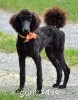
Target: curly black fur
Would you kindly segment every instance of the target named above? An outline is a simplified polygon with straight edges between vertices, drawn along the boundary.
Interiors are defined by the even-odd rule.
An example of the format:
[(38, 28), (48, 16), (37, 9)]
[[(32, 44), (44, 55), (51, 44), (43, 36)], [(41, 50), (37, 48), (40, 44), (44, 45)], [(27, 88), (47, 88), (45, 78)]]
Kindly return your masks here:
[(25, 9), (24, 9), (22, 10), (18, 13), (13, 15), (10, 20), (10, 23), (12, 26), (16, 31), (21, 33), (21, 32), (20, 28), (21, 30), (20, 21), (18, 19), (19, 15), (22, 19), (22, 16), (26, 16), (24, 17), (31, 19), (32, 16), (31, 26), (30, 27), (30, 31), (33, 32), (39, 27), (41, 21), (38, 15), (34, 12), (30, 12), (29, 10)]
[[(65, 34), (57, 28), (53, 26), (57, 26), (58, 25), (62, 26), (63, 24), (64, 23), (59, 24), (58, 18), (56, 17), (57, 15), (57, 13), (59, 18), (60, 16), (57, 11), (55, 9), (54, 12), (51, 8), (52, 12), (47, 11), (46, 14), (54, 13), (55, 12), (56, 13), (55, 17), (57, 18), (57, 23), (54, 25), (53, 23), (53, 19), (52, 20), (51, 18), (53, 18), (51, 15), (51, 17), (50, 20), (47, 20), (47, 22), (48, 23), (51, 19), (52, 22), (51, 26), (49, 25), (50, 26), (45, 26), (37, 29), (37, 27), (39, 24), (39, 18), (40, 17), (36, 16), (35, 24), (34, 21), (30, 24), (34, 24), (30, 26), (32, 26), (32, 29), (32, 30), (29, 30), (32, 31), (33, 30), (36, 35), (37, 35), (37, 38), (35, 39), (33, 39), (26, 43), (24, 43), (24, 39), (22, 38), (18, 35), (17, 43), (16, 47), (17, 45), (17, 50), (19, 58), (20, 72), (20, 85), (18, 90), (16, 91), (21, 91), (23, 89), (25, 82), (25, 60), (27, 56), (32, 57), (32, 58), (34, 61), (36, 65), (37, 71), (37, 92), (40, 93), (41, 93), (42, 87), (42, 71), (41, 58), (40, 53), (44, 47), (45, 49), (45, 53), (46, 51), (47, 56), (52, 63), (56, 69), (57, 73), (57, 80), (55, 84), (54, 83), (53, 87), (66, 88), (67, 83), (69, 78), (70, 70), (66, 64), (65, 60), (64, 59), (64, 46), (65, 38)], [(15, 24), (16, 21), (17, 23), (16, 16), (19, 14), (17, 14), (12, 17), (10, 22), (14, 28), (15, 28), (18, 33), (20, 33), (20, 30), (21, 29), (23, 28), (21, 26), (20, 29), (17, 26), (19, 25)], [(64, 80), (63, 85), (60, 85), (62, 74), (62, 69), (63, 69), (65, 76), (64, 75)], [(32, 14), (30, 13), (28, 14), (26, 15), (29, 16)], [(49, 15), (45, 17), (47, 18), (45, 19), (47, 19)], [(26, 12), (24, 9), (24, 13)], [(24, 34), (22, 33), (21, 33), (22, 35)], [(21, 14), (22, 16), (22, 13)], [(62, 15), (61, 16), (62, 18)], [(61, 19), (60, 20), (61, 22)], [(63, 19), (62, 20), (63, 22)], [(21, 21), (20, 22), (21, 24)], [(36, 29), (38, 30), (35, 30)]]
[(46, 9), (46, 11), (44, 15), (44, 22), (48, 25), (52, 25), (58, 27), (56, 28), (60, 28), (64, 26), (66, 21), (66, 15), (65, 11), (64, 11), (61, 9), (57, 7), (53, 7), (53, 8)]

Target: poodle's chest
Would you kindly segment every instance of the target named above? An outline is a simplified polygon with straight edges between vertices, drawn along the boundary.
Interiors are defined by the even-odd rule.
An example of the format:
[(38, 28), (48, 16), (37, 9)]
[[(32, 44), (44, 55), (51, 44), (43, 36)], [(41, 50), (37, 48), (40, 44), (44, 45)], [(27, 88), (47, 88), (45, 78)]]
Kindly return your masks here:
[(35, 47), (34, 43), (23, 43), (21, 44), (17, 43), (17, 50), (18, 54), (23, 54), (27, 56), (31, 56), (29, 57), (33, 56), (36, 51), (36, 45)]

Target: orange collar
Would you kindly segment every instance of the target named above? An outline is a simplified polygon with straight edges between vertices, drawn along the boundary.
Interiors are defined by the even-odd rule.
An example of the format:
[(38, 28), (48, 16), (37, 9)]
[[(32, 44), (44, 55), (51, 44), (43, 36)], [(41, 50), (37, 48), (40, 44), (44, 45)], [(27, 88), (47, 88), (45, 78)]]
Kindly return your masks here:
[(24, 42), (24, 43), (27, 42), (32, 39), (36, 39), (37, 37), (38, 36), (34, 33), (30, 32), (27, 36), (22, 36), (21, 34), (17, 34), (22, 38), (25, 39)]

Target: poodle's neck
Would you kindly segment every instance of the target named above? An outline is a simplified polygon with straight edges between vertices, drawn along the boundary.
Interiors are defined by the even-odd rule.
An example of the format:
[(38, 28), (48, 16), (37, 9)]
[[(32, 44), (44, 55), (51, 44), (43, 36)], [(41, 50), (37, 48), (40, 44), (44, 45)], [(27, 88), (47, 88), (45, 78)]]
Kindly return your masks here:
[(24, 43), (25, 38), (22, 38), (18, 33), (17, 40), (18, 42), (23, 43)]

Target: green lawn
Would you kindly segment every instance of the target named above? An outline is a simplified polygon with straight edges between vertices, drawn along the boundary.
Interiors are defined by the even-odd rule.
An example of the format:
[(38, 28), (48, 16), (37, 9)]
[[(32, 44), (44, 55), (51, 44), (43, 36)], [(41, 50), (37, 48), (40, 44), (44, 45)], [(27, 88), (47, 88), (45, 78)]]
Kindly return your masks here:
[(0, 93), (0, 100), (26, 100), (23, 98), (21, 99), (19, 95), (13, 95), (9, 93)]
[[(20, 94), (16, 94), (6, 93), (0, 93), (0, 100), (34, 100), (34, 96), (35, 97), (37, 96), (33, 95), (27, 97), (27, 96), (20, 97)], [(38, 100), (37, 98), (36, 100)]]
[(12, 35), (8, 34), (10, 35), (5, 34), (1, 32), (0, 33), (0, 51), (3, 52), (11, 52), (11, 53), (16, 51), (16, 45), (15, 47), (16, 43), (15, 42), (16, 38)]
[(77, 21), (78, 19), (78, 0), (30, 0), (32, 1), (28, 0), (0, 0), (0, 6), (1, 10), (2, 8), (6, 10), (14, 11), (18, 11), (22, 9), (26, 9), (25, 8), (30, 10), (38, 12), (41, 16), (42, 15), (45, 8), (48, 7), (58, 6), (66, 10), (68, 18), (68, 20), (70, 20)]
[(66, 61), (69, 66), (73, 66), (78, 64), (78, 50), (72, 49), (67, 49), (69, 50), (65, 50), (64, 54), (65, 52), (65, 57)]

